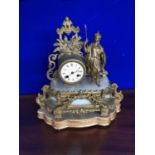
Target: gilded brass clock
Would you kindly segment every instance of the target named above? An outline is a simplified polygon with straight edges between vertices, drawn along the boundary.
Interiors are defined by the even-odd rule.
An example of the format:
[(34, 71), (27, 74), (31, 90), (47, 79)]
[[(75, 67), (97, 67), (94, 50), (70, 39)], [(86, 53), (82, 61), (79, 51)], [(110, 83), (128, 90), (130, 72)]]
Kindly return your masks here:
[(85, 27), (86, 41), (81, 41), (82, 38), (79, 35), (80, 27), (74, 27), (71, 20), (67, 17), (66, 17), (61, 28), (57, 28), (58, 39), (56, 43), (54, 43), (55, 48), (48, 58), (49, 63), (49, 67), (47, 73), (47, 77), (50, 81), (50, 85), (46, 85), (42, 88), (43, 94), (38, 94), (36, 101), (39, 104), (40, 108), (38, 111), (38, 118), (42, 119), (49, 125), (53, 126), (54, 129), (63, 129), (69, 127), (79, 128), (83, 127), (87, 127), (96, 125), (105, 126), (109, 125), (111, 121), (115, 119), (116, 115), (121, 109), (121, 102), (123, 98), (123, 95), (121, 91), (117, 91), (117, 84), (109, 82), (105, 68), (106, 59), (104, 49), (100, 43), (101, 37), (102, 37), (99, 32), (95, 33), (93, 42), (88, 45), (87, 30), (86, 25)]

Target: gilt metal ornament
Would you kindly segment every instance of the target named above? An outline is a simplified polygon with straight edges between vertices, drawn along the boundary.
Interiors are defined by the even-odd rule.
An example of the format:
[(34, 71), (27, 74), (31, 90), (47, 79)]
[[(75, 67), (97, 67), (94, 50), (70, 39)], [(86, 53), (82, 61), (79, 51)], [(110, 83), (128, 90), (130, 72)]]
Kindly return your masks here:
[(87, 29), (86, 24), (85, 27), (86, 38), (84, 42), (79, 35), (80, 29), (79, 27), (75, 27), (70, 19), (67, 16), (63, 22), (62, 27), (57, 29), (58, 38), (56, 43), (54, 43), (55, 48), (48, 58), (49, 64), (47, 74), (47, 78), (51, 81), (49, 85), (42, 86), (43, 94), (38, 94), (36, 101), (40, 107), (38, 111), (38, 118), (44, 120), (47, 124), (51, 125), (55, 129), (63, 129), (69, 127), (86, 127), (96, 125), (105, 126), (109, 125), (111, 121), (115, 118), (117, 113), (120, 112), (121, 102), (123, 98), (123, 95), (121, 91), (117, 91), (117, 84), (113, 83), (110, 83), (107, 76), (108, 72), (104, 69), (106, 62), (106, 57), (104, 49), (100, 43), (102, 37), (100, 33), (98, 32), (94, 34), (94, 42), (88, 44)]

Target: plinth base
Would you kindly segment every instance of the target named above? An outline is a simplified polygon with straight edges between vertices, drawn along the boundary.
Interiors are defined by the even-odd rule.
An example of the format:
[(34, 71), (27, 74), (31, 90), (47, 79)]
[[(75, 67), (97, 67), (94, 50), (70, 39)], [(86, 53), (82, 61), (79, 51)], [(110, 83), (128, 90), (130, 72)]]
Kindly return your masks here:
[(117, 84), (110, 84), (108, 78), (104, 77), (100, 82), (101, 86), (96, 86), (96, 84), (91, 82), (89, 77), (85, 77), (85, 82), (75, 86), (68, 86), (63, 85), (61, 81), (57, 80), (51, 82), (51, 85), (45, 85), (42, 90), (43, 90), (43, 94), (38, 94), (36, 101), (40, 107), (38, 111), (38, 118), (43, 120), (49, 125), (53, 126), (53, 128), (58, 130), (70, 127), (73, 128), (77, 128), (88, 127), (96, 125), (103, 126), (108, 126), (111, 122), (116, 117), (116, 113), (120, 112), (121, 102), (123, 98), (123, 95), (121, 91), (119, 93), (117, 90)]
[(116, 115), (116, 113), (118, 112), (114, 111), (113, 112), (108, 115), (110, 116), (105, 117), (97, 116), (96, 117), (93, 113), (92, 116), (80, 119), (67, 119), (59, 120), (55, 119), (53, 115), (46, 110), (47, 109), (41, 108), (43, 109), (39, 109), (37, 113), (38, 113), (38, 118), (44, 120), (45, 123), (51, 126), (55, 129), (59, 130), (64, 129), (69, 127), (72, 128), (78, 128), (89, 127), (97, 125), (102, 126), (106, 126), (110, 125), (111, 121), (115, 119)]

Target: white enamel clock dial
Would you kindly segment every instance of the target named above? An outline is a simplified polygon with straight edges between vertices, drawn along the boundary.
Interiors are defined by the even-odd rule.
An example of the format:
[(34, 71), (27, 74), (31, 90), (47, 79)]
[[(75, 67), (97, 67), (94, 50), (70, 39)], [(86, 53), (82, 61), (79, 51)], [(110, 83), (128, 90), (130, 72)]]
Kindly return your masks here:
[(65, 63), (61, 68), (60, 73), (61, 80), (62, 79), (65, 83), (72, 84), (77, 83), (82, 80), (83, 76), (84, 78), (85, 71), (84, 67), (81, 63), (72, 61), (70, 62)]

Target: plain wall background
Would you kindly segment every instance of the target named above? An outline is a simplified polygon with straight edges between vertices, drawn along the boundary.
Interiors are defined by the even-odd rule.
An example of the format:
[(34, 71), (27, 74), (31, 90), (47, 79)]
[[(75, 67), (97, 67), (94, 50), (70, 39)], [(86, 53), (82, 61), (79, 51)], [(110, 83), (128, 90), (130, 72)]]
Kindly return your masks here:
[(62, 26), (62, 22), (66, 16), (69, 16), (75, 26), (79, 26), (81, 30), (80, 34), (85, 41), (84, 28), (84, 24), (86, 24), (88, 28), (88, 37), (90, 42), (93, 41), (93, 34), (99, 30), (102, 35), (102, 39), (101, 43), (105, 50), (107, 58), (107, 64), (105, 68), (109, 72), (108, 76), (111, 82), (116, 82), (119, 86), (120, 89), (133, 89), (135, 86), (135, 73), (134, 69), (135, 65), (134, 62), (135, 58), (135, 34), (134, 30), (135, 22), (135, 15), (134, 11), (135, 7), (135, 3), (134, 0), (65, 0), (20, 0), (20, 68), (20, 94), (32, 94), (40, 92), (43, 85), (49, 83), (49, 81), (46, 77), (46, 72), (48, 68), (48, 55), (51, 54), (53, 49), (54, 49), (53, 44), (57, 39), (56, 28), (60, 27)]

